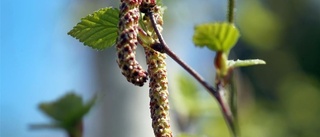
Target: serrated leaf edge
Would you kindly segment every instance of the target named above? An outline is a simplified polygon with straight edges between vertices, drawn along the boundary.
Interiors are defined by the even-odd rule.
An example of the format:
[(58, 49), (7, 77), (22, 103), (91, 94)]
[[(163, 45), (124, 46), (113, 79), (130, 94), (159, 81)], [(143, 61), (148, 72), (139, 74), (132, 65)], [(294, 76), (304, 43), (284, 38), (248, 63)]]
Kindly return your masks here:
[[(107, 14), (107, 12), (119, 12), (119, 10), (115, 8), (110, 7), (106, 7), (98, 10), (90, 14), (85, 17), (81, 18), (81, 21), (75, 26), (67, 34), (77, 39), (85, 45), (98, 50), (102, 50), (106, 48), (110, 47), (114, 45), (118, 34), (118, 16), (113, 15), (115, 14), (111, 14), (110, 18), (106, 19), (105, 16), (101, 15), (102, 13)], [(86, 32), (85, 29), (91, 29), (90, 28), (90, 27), (86, 28), (84, 27), (90, 26), (90, 22), (101, 26), (91, 27), (97, 29), (98, 30), (93, 31), (89, 36), (85, 35), (82, 34), (87, 33), (88, 33), (88, 30)], [(107, 29), (112, 31), (109, 33), (103, 32), (104, 27), (110, 27), (112, 27)], [(114, 40), (111, 40), (103, 41), (102, 38), (112, 38), (110, 37), (114, 36)], [(100, 16), (100, 23), (98, 18), (97, 20), (97, 16)], [(84, 29), (85, 30), (80, 30), (82, 29), (82, 24)], [(106, 33), (102, 36), (101, 33)], [(99, 34), (95, 34), (99, 32), (102, 32)], [(96, 27), (102, 27), (98, 29)], [(100, 37), (96, 35), (101, 35), (101, 37)], [(98, 22), (93, 22), (95, 20)], [(84, 24), (89, 23), (86, 25)], [(82, 38), (85, 37), (87, 38)], [(103, 44), (105, 45), (100, 45)]]

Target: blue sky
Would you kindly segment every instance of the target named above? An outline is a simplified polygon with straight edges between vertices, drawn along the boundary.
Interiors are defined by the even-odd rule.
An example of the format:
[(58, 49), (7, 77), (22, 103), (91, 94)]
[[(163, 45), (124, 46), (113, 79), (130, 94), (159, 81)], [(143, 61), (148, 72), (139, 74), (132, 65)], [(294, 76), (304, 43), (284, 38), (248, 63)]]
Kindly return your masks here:
[(70, 0), (56, 0), (52, 1), (32, 0), (25, 1), (11, 0), (1, 1), (1, 80), (0, 89), (1, 95), (0, 103), (1, 107), (0, 128), (0, 137), (31, 137), (50, 136), (55, 137), (64, 136), (62, 132), (50, 131), (30, 131), (27, 125), (37, 123), (48, 123), (49, 119), (38, 110), (37, 105), (40, 102), (53, 100), (62, 95), (69, 90), (78, 90), (82, 95), (81, 90), (85, 90), (88, 86), (81, 86), (82, 80), (89, 68), (85, 66), (90, 59), (89, 53), (86, 47), (82, 46), (75, 46), (69, 41), (73, 39), (65, 33), (75, 24), (70, 24), (67, 19), (65, 22), (61, 20), (67, 18), (68, 8)]

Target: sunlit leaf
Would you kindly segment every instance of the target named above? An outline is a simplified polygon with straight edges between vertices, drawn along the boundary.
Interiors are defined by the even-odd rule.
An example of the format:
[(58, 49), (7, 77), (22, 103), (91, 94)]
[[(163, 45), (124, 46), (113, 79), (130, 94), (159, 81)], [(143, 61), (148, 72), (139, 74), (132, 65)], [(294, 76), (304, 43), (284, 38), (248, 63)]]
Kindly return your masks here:
[(228, 66), (233, 68), (237, 67), (241, 67), (250, 66), (257, 65), (266, 64), (266, 62), (262, 60), (258, 59), (250, 59), (248, 60), (235, 60), (237, 61), (232, 60), (228, 60)]
[(118, 35), (118, 30), (119, 14), (119, 10), (114, 8), (108, 7), (107, 8), (103, 8), (81, 19), (81, 22), (80, 22), (70, 31), (67, 33), (82, 42), (86, 45), (92, 48), (100, 50), (110, 47), (116, 42), (116, 39)]
[(193, 36), (193, 41), (195, 45), (201, 47), (205, 47), (205, 46), (214, 51), (224, 51), (228, 52), (236, 43), (240, 35), (238, 30), (233, 24), (227, 23), (210, 23), (206, 24), (202, 24), (195, 27), (195, 32)]

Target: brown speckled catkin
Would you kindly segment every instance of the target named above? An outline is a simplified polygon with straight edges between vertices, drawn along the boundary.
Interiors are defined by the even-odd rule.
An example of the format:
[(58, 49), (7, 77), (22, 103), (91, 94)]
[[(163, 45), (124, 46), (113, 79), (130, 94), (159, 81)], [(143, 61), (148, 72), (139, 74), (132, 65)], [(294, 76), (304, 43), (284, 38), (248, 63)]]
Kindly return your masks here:
[(170, 119), (169, 114), (169, 100), (168, 83), (166, 69), (166, 65), (165, 61), (166, 55), (162, 53), (156, 51), (150, 48), (145, 48), (146, 58), (147, 58), (148, 70), (149, 75), (150, 79), (149, 87), (150, 87), (149, 93), (150, 101), (150, 107), (152, 122), (152, 126), (154, 130), (154, 133), (156, 137), (172, 137), (172, 132), (170, 128), (170, 122), (169, 124)]
[(126, 78), (127, 80), (135, 85), (139, 86), (143, 86), (144, 84), (147, 80), (147, 72), (142, 69), (142, 68), (136, 60), (135, 57), (135, 51), (138, 43), (137, 39), (138, 27), (138, 21), (140, 16), (139, 7), (140, 3), (141, 5), (141, 0), (121, 0), (120, 11), (119, 19), (120, 17), (119, 26), (119, 36), (117, 40), (116, 46), (117, 52), (117, 58), (118, 56), (117, 62), (119, 67), (122, 71), (122, 73)]
[[(168, 84), (166, 67), (165, 58), (166, 60), (166, 55), (155, 50), (151, 48), (154, 44), (158, 44), (158, 39), (155, 32), (153, 30), (149, 16), (145, 16), (144, 23), (148, 31), (149, 36), (155, 40), (154, 43), (143, 44), (145, 50), (148, 67), (148, 72), (150, 80), (149, 85), (150, 89), (149, 91), (150, 103), (150, 107), (152, 122), (152, 126), (156, 137), (173, 137), (172, 132), (170, 127), (169, 106), (169, 99)], [(162, 28), (162, 13), (160, 7), (155, 6), (155, 0), (143, 0), (142, 5), (145, 6), (152, 5), (152, 8), (157, 25), (158, 28), (161, 32)]]

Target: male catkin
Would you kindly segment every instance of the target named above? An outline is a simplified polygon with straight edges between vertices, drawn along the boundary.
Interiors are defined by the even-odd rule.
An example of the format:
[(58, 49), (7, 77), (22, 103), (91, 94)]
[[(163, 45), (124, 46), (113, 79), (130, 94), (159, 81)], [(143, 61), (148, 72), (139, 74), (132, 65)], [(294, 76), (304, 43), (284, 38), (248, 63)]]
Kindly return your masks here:
[(150, 101), (150, 107), (152, 122), (152, 126), (154, 130), (154, 133), (156, 137), (172, 137), (172, 132), (170, 128), (170, 122), (169, 124), (170, 119), (169, 114), (169, 99), (168, 84), (165, 59), (166, 58), (165, 54), (161, 53), (150, 48), (145, 48), (146, 58), (147, 58), (148, 70), (149, 75), (150, 79), (149, 87), (150, 87), (149, 93)]
[[(145, 50), (148, 67), (148, 71), (150, 80), (149, 85), (150, 89), (149, 91), (150, 103), (150, 107), (152, 122), (152, 126), (156, 137), (173, 137), (172, 132), (170, 127), (169, 106), (169, 100), (168, 83), (167, 76), (165, 58), (166, 60), (166, 55), (155, 50), (150, 47), (157, 47), (154, 45), (158, 44), (158, 38), (152, 26), (149, 16), (144, 16), (144, 23), (148, 31), (149, 36), (154, 39), (153, 43), (143, 44)], [(140, 7), (140, 10), (143, 9), (143, 11), (151, 7), (153, 13), (155, 18), (158, 30), (161, 31), (163, 22), (162, 21), (162, 12), (159, 6), (155, 6), (155, 0), (143, 0), (142, 5), (147, 7)]]
[(118, 35), (116, 46), (118, 59), (117, 60), (118, 65), (122, 71), (122, 73), (126, 78), (127, 80), (135, 85), (139, 86), (143, 86), (144, 84), (147, 80), (147, 75), (148, 75), (146, 71), (144, 71), (138, 62), (135, 58), (135, 51), (137, 47), (138, 42), (137, 40), (137, 36), (139, 24), (138, 23), (140, 16), (139, 5), (141, 4), (142, 0), (121, 0), (120, 11), (119, 19), (120, 17), (120, 19), (118, 27), (119, 27), (119, 37)]

